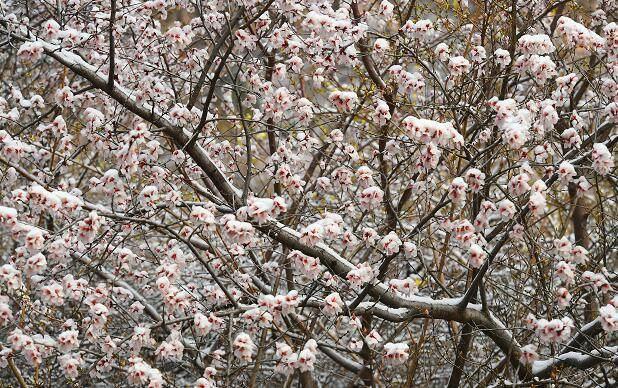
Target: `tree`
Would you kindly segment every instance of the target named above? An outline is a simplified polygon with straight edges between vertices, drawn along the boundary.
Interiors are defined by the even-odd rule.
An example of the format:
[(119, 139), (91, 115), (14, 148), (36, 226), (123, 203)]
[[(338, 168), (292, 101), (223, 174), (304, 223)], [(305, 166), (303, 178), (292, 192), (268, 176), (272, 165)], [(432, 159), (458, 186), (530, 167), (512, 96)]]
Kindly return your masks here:
[(617, 179), (614, 161), (618, 116), (618, 29), (615, 2), (511, 0), (353, 2), (347, 1), (60, 0), (52, 1), (0, 0), (0, 231), (0, 360), (2, 380), (21, 386), (89, 385), (176, 386), (427, 386), (571, 384), (611, 386), (618, 378), (611, 365), (618, 360), (616, 281)]

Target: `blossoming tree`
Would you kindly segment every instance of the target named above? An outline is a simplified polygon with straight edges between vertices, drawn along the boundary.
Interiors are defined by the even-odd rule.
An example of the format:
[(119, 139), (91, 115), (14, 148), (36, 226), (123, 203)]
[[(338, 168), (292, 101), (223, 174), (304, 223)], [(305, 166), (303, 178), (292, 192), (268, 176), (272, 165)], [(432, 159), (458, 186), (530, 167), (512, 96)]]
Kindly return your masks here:
[(618, 10), (616, 1), (536, 0), (384, 1), (262, 0), (70, 0), (42, 1), (0, 0), (0, 378), (14, 386), (216, 386), (435, 386), (533, 384), (616, 384), (618, 312), (616, 258), (618, 180), (614, 162), (618, 116), (618, 26), (612, 19)]

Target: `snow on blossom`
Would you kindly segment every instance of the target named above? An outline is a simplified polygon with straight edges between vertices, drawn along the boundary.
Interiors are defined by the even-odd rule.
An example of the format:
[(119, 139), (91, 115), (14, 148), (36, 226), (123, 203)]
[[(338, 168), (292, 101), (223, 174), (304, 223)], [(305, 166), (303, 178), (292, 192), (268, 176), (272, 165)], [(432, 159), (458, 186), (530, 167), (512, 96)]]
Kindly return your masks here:
[(599, 310), (600, 320), (603, 328), (606, 332), (610, 333), (618, 330), (618, 311), (614, 305), (608, 304), (609, 305), (602, 306)]
[(468, 186), (464, 179), (460, 177), (456, 177), (456, 178), (452, 180), (449, 190), (449, 197), (453, 203), (460, 204), (464, 202), (466, 197), (466, 191)]
[(524, 346), (521, 348), (521, 354), (520, 361), (524, 364), (531, 364), (535, 361), (539, 359), (539, 356), (537, 352), (537, 346), (533, 344), (529, 344)]
[(350, 270), (346, 276), (346, 278), (350, 284), (353, 289), (358, 290), (365, 284), (372, 281), (375, 276), (373, 268), (369, 264), (365, 263), (358, 264), (354, 269)]
[(356, 93), (352, 92), (342, 91), (336, 91), (329, 94), (329, 99), (336, 107), (345, 111), (350, 112), (354, 108), (358, 101), (358, 97), (357, 97)]
[(384, 345), (384, 359), (387, 364), (392, 365), (399, 365), (404, 364), (408, 360), (409, 356), (409, 346), (404, 343), (393, 343), (389, 342)]
[(234, 356), (244, 361), (251, 361), (256, 348), (256, 347), (251, 338), (248, 334), (244, 333), (239, 333), (235, 338), (233, 342)]
[(468, 60), (461, 56), (455, 56), (449, 58), (448, 67), (451, 74), (455, 77), (460, 76), (469, 72), (471, 65)]
[(556, 33), (563, 38), (567, 45), (584, 48), (591, 51), (604, 48), (605, 44), (605, 40), (594, 32), (595, 31), (590, 30), (581, 24), (566, 16), (561, 16), (558, 20), (556, 27)]
[(392, 255), (399, 252), (401, 247), (402, 243), (398, 236), (394, 232), (390, 232), (389, 234), (383, 237), (380, 243), (387, 255)]
[(602, 143), (595, 143), (593, 146), (593, 150), (591, 155), (592, 161), (593, 159), (592, 165), (595, 171), (601, 175), (607, 175), (614, 167), (614, 159), (612, 155), (609, 151), (606, 145)]
[(469, 264), (474, 268), (480, 268), (485, 261), (487, 254), (482, 247), (476, 244), (471, 244), (469, 248)]
[(334, 292), (325, 297), (324, 302), (322, 309), (323, 312), (328, 315), (336, 315), (342, 312), (342, 307), (341, 307), (343, 303), (338, 293)]
[(370, 210), (380, 205), (383, 199), (384, 193), (380, 188), (376, 186), (372, 186), (365, 189), (359, 194), (359, 201), (362, 208), (366, 210)]

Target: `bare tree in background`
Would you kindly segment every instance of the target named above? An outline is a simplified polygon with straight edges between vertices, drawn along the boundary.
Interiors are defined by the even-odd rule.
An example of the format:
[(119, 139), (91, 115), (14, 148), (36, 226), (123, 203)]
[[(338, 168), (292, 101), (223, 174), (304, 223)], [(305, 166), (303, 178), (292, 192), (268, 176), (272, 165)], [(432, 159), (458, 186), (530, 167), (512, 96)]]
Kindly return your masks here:
[(618, 116), (618, 33), (616, 1), (480, 0), (439, 1), (201, 0), (1, 0), (0, 17), (0, 380), (11, 386), (227, 386), (339, 387), (360, 386), (614, 386), (618, 381), (617, 212), (618, 179), (614, 163)]

